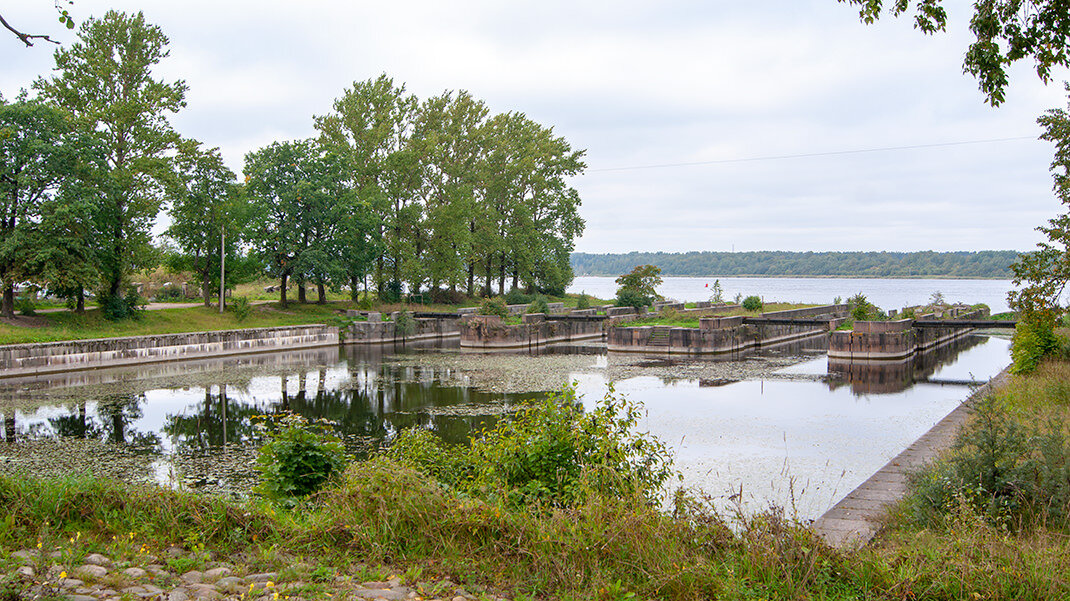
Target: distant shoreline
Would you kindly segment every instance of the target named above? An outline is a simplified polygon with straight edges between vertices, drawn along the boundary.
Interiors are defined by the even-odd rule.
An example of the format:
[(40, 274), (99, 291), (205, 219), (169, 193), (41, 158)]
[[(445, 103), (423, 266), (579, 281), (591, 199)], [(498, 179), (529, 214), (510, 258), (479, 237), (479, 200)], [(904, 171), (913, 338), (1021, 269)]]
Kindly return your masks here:
[[(773, 279), (873, 279), (896, 280), (978, 280), (1009, 281), (1012, 277), (957, 276), (935, 275), (911, 276), (861, 275), (802, 275), (798, 274), (782, 275), (760, 274), (730, 275), (690, 275), (668, 274), (662, 273), (661, 278), (691, 278), (695, 279), (724, 278), (732, 278), (741, 279), (750, 278)], [(617, 278), (622, 274), (594, 273), (575, 273), (574, 277), (604, 277)]]

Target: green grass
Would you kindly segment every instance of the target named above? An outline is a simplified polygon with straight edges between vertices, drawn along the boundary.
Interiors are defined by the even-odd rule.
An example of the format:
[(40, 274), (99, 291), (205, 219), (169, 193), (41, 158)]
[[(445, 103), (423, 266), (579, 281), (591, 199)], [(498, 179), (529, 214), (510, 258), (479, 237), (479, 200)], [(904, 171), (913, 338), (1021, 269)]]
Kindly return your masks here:
[(0, 322), (0, 344), (15, 344), (175, 333), (325, 323), (341, 310), (352, 307), (351, 303), (332, 303), (325, 305), (291, 303), (284, 309), (277, 304), (255, 305), (247, 319), (239, 322), (232, 312), (219, 313), (217, 308), (195, 307), (144, 311), (139, 318), (113, 322), (104, 319), (98, 310), (87, 310), (83, 316), (68, 311), (42, 314), (35, 316), (46, 324), (40, 327), (22, 327)]
[[(655, 326), (666, 326), (686, 328), (700, 328), (700, 317), (694, 314), (684, 313), (673, 310), (667, 310), (655, 315), (625, 323), (624, 327)], [(818, 305), (793, 303), (766, 303), (761, 311), (749, 311), (739, 308), (708, 315), (710, 317), (718, 317), (743, 316), (756, 317), (764, 313), (811, 307)]]

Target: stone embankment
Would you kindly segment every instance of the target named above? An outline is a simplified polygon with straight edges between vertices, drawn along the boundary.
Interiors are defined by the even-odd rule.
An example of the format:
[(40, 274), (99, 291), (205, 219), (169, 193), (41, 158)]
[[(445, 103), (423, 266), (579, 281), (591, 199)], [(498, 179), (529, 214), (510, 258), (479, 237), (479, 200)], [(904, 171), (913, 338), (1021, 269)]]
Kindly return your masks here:
[[(87, 555), (79, 562), (67, 562), (61, 552), (40, 556), (37, 550), (17, 551), (11, 555), (18, 565), (13, 576), (27, 598), (58, 598), (73, 601), (139, 600), (178, 601), (230, 599), (272, 601), (328, 597), (337, 599), (400, 601), (414, 599), (453, 601), (508, 601), (483, 587), (471, 586), (467, 589), (447, 579), (410, 581), (394, 576), (381, 580), (366, 580), (322, 567), (314, 569), (304, 564), (288, 565), (280, 571), (256, 572), (236, 563), (203, 560), (176, 547), (167, 550), (163, 561), (143, 550), (130, 559), (111, 558), (95, 553)], [(175, 570), (169, 566), (196, 565), (198, 569)]]
[[(829, 344), (829, 361), (904, 360), (915, 354), (969, 334), (975, 330), (950, 323), (947, 327), (916, 327), (914, 318), (890, 321), (856, 321), (853, 325), (853, 330), (833, 332)], [(986, 319), (989, 311), (981, 309), (955, 316), (957, 320)]]
[(321, 325), (279, 327), (128, 337), (0, 346), (0, 377), (31, 376), (85, 369), (264, 352), (339, 345), (339, 328)]
[(461, 323), (461, 347), (466, 348), (497, 349), (507, 349), (530, 348), (551, 343), (596, 339), (601, 339), (604, 333), (603, 322), (607, 319), (603, 316), (573, 315), (548, 315), (534, 313), (524, 315), (521, 324), (506, 324), (499, 316), (481, 315), (467, 316)]
[(414, 331), (407, 335), (398, 335), (396, 325), (398, 313), (391, 314), (389, 321), (384, 321), (381, 314), (377, 312), (346, 311), (349, 317), (363, 316), (367, 321), (357, 321), (348, 326), (343, 336), (345, 344), (376, 344), (411, 341), (442, 339), (460, 336), (460, 314), (444, 314), (413, 317)]
[(727, 354), (824, 334), (838, 326), (847, 313), (847, 306), (840, 304), (766, 313), (754, 318), (742, 316), (699, 318), (700, 328), (689, 328), (666, 326), (610, 327), (607, 336), (607, 346), (610, 351), (629, 352), (683, 354)]

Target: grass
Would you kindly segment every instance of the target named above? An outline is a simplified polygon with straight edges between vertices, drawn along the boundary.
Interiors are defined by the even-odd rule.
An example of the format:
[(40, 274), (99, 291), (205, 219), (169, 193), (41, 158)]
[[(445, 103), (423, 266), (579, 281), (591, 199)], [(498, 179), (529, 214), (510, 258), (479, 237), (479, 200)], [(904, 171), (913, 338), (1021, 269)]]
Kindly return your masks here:
[[(700, 317), (693, 314), (685, 313), (672, 310), (668, 310), (652, 316), (627, 322), (624, 327), (655, 326), (668, 326), (686, 328), (700, 328)], [(749, 316), (756, 317), (764, 313), (811, 307), (818, 305), (794, 303), (766, 303), (760, 311), (750, 311), (740, 308), (724, 311), (717, 311), (716, 314), (710, 313), (709, 317)]]
[(87, 310), (84, 315), (68, 312), (44, 313), (33, 318), (43, 324), (39, 327), (22, 327), (0, 322), (0, 344), (18, 344), (72, 340), (220, 330), (324, 323), (353, 304), (336, 302), (325, 305), (291, 303), (284, 309), (277, 304), (255, 305), (251, 313), (244, 321), (239, 321), (231, 311), (220, 314), (216, 308), (197, 307), (144, 311), (139, 318), (113, 322), (104, 319), (99, 310)]

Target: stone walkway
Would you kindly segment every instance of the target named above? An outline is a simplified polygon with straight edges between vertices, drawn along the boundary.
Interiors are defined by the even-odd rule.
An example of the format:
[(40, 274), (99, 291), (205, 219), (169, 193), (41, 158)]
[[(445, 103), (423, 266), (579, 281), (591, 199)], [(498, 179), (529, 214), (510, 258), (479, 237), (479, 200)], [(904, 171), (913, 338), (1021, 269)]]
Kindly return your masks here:
[(285, 572), (302, 575), (288, 578), (277, 572), (250, 573), (238, 565), (219, 562), (203, 562), (202, 570), (190, 570), (180, 573), (167, 566), (179, 565), (190, 557), (181, 549), (174, 547), (166, 551), (171, 561), (162, 562), (152, 555), (140, 554), (133, 561), (115, 560), (99, 554), (89, 554), (74, 565), (64, 565), (59, 552), (42, 556), (35, 550), (23, 550), (10, 554), (22, 564), (16, 571), (16, 577), (21, 581), (22, 599), (61, 598), (70, 601), (138, 600), (181, 601), (232, 599), (246, 601), (298, 601), (327, 598), (357, 601), (368, 600), (508, 601), (487, 590), (472, 586), (470, 591), (447, 579), (407, 581), (395, 576), (379, 581), (364, 581), (323, 568), (296, 569), (293, 565)]
[(916, 441), (814, 522), (812, 528), (832, 546), (838, 548), (858, 548), (869, 542), (879, 531), (888, 508), (906, 494), (908, 475), (932, 460), (951, 446), (959, 430), (966, 422), (976, 401), (984, 397), (994, 387), (1005, 381), (1007, 374), (1005, 370), (974, 392), (970, 397)]

